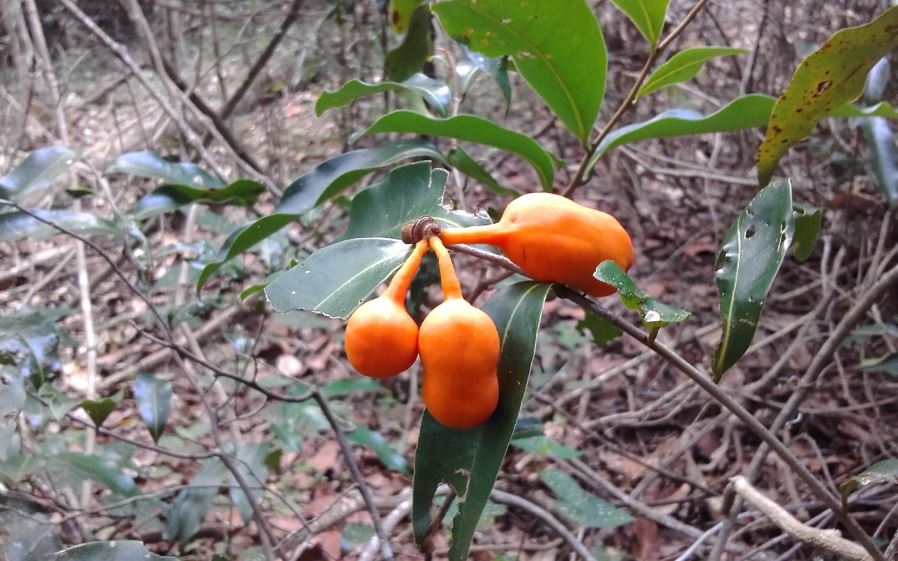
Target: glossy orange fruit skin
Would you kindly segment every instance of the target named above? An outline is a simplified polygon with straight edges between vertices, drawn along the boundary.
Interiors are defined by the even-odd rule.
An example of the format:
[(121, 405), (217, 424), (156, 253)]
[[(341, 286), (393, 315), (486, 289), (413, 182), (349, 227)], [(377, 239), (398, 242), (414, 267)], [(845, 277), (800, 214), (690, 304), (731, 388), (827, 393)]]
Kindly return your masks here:
[(549, 193), (530, 193), (517, 198), (507, 206), (499, 222), (491, 225), (469, 228), (449, 228), (442, 231), (440, 238), (445, 244), (472, 244), (483, 243), (499, 247), (506, 256), (535, 280), (565, 284), (578, 288), (593, 296), (605, 296), (615, 293), (614, 288), (593, 278), (597, 265), (606, 260), (612, 260), (626, 271), (632, 266), (635, 258), (631, 238), (621, 224), (611, 215), (579, 204), (565, 197)]
[(419, 327), (403, 306), (389, 298), (381, 296), (363, 304), (350, 317), (345, 328), (345, 345), (347, 357), (351, 365), (360, 373), (366, 376), (380, 379), (399, 374), (412, 366), (418, 355), (418, 343)]

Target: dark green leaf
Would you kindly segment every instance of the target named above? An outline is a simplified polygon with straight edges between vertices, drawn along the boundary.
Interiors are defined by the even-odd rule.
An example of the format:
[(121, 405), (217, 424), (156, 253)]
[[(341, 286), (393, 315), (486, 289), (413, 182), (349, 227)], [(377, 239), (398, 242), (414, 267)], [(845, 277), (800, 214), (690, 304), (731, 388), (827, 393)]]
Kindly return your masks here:
[(512, 152), (520, 156), (533, 166), (539, 176), (543, 189), (551, 188), (554, 171), (552, 158), (537, 142), (525, 135), (502, 127), (488, 120), (472, 115), (459, 115), (446, 119), (436, 119), (412, 111), (400, 110), (389, 113), (380, 118), (368, 129), (363, 134), (367, 135), (376, 133), (401, 132), (448, 137), (496, 147)]
[(898, 483), (898, 459), (892, 458), (878, 462), (866, 470), (841, 484), (840, 489), (842, 493), (843, 499), (847, 499), (849, 495), (859, 488), (876, 483)]
[(225, 183), (193, 163), (187, 162), (171, 162), (150, 151), (129, 152), (118, 156), (106, 173), (125, 173), (147, 178), (160, 179), (172, 184), (204, 188), (221, 188)]
[(342, 531), (341, 540), (344, 551), (348, 551), (367, 543), (374, 534), (374, 528), (369, 524), (358, 522), (352, 522), (345, 525)]
[(717, 263), (716, 281), (720, 294), (720, 314), (723, 330), (714, 361), (713, 376), (715, 381), (742, 356), (749, 346), (756, 330), (765, 299), (775, 279), (794, 234), (794, 219), (791, 183), (786, 180), (773, 183), (761, 190), (742, 212), (737, 217), (724, 237)]
[(577, 324), (577, 329), (581, 331), (588, 330), (596, 344), (600, 346), (604, 346), (621, 334), (621, 331), (615, 326), (601, 317), (592, 312), (587, 311), (584, 319), (580, 320)]
[(424, 0), (390, 0), (388, 11), (390, 16), (390, 22), (393, 29), (396, 33), (404, 33), (408, 28), (411, 22), (412, 16), (416, 8), (424, 2)]
[(60, 342), (65, 334), (56, 327), (55, 322), (71, 313), (69, 308), (27, 310), (0, 316), (0, 352), (5, 358), (4, 362), (17, 366), (21, 381), (30, 380), (33, 388), (38, 388), (62, 369), (58, 353)]
[(347, 434), (348, 439), (356, 443), (365, 446), (371, 449), (388, 469), (401, 472), (410, 475), (411, 471), (403, 456), (397, 452), (387, 443), (382, 434), (364, 427), (360, 427)]
[(809, 258), (814, 249), (821, 226), (823, 217), (821, 209), (811, 206), (801, 205), (797, 204), (793, 204), (794, 220), (793, 254), (796, 259), (800, 261), (804, 261)]
[(872, 159), (873, 168), (875, 172), (880, 190), (890, 206), (898, 205), (898, 150), (895, 137), (892, 133), (887, 121), (881, 117), (865, 117), (860, 120)]
[(548, 469), (540, 472), (540, 478), (552, 491), (557, 498), (558, 509), (571, 523), (593, 528), (611, 528), (630, 523), (634, 520), (629, 514), (604, 500), (586, 491), (569, 475), (559, 470), (553, 469)]
[(898, 378), (898, 353), (894, 353), (886, 356), (871, 359), (867, 359), (861, 362), (860, 367), (862, 371), (885, 373)]
[(191, 203), (222, 204), (230, 204), (244, 206), (249, 206), (253, 204), (259, 195), (265, 191), (265, 186), (255, 180), (241, 179), (221, 188), (201, 188), (176, 184), (166, 185), (141, 198), (133, 212), (137, 219), (142, 219), (172, 210)]
[(810, 135), (817, 121), (833, 109), (860, 96), (863, 91), (868, 70), (883, 56), (898, 45), (898, 5), (885, 11), (873, 22), (861, 26), (843, 29), (835, 33), (818, 49), (801, 62), (792, 77), (785, 91), (777, 101), (771, 113), (766, 135), (758, 151), (758, 181), (761, 186), (769, 182), (779, 160), (793, 144), (803, 140)]
[[(42, 219), (62, 227), (71, 232), (81, 235), (108, 235), (121, 236), (121, 231), (113, 222), (96, 216), (87, 212), (60, 210), (31, 209), (30, 212)], [(43, 239), (62, 234), (59, 230), (27, 214), (17, 211), (0, 214), (0, 242), (11, 241), (28, 238), (33, 239)]]
[(201, 290), (205, 284), (225, 263), (263, 241), (297, 218), (295, 214), (275, 213), (263, 217), (233, 232), (222, 245), (213, 261), (206, 264), (199, 276), (197, 282), (197, 290)]
[(297, 309), (311, 311), (335, 318), (346, 318), (357, 307), (404, 262), (411, 250), (410, 246), (398, 240), (382, 238), (361, 238), (342, 241), (319, 250), (309, 256), (300, 264), (278, 275), (266, 288), (265, 292), (275, 311), (284, 312)]
[(620, 145), (648, 139), (661, 138), (716, 132), (726, 132), (762, 126), (767, 123), (774, 101), (772, 97), (761, 94), (750, 94), (736, 98), (724, 107), (711, 114), (706, 116), (689, 109), (673, 109), (663, 112), (650, 120), (625, 126), (615, 130), (602, 141), (589, 163), (588, 169), (592, 170), (600, 158), (608, 151)]
[(540, 2), (522, 2), (518, 0), (443, 0), (433, 4), (433, 11), (438, 15), (443, 26), (452, 38), (489, 57), (510, 55), (521, 75), (576, 137), (585, 143), (589, 138), (604, 94), (607, 65), (607, 56), (604, 39), (591, 7), (585, 0), (555, 0), (549, 10)]
[(35, 204), (44, 196), (56, 177), (65, 171), (73, 164), (78, 155), (75, 151), (63, 146), (54, 146), (34, 150), (15, 168), (7, 175), (0, 178), (0, 198), (10, 199), (23, 206), (29, 206)]
[(142, 373), (137, 376), (133, 386), (133, 393), (139, 414), (146, 425), (154, 441), (158, 441), (163, 432), (171, 410), (172, 390), (171, 382), (148, 373)]
[(451, 99), (451, 93), (449, 87), (444, 83), (422, 74), (415, 74), (403, 82), (393, 82), (367, 83), (357, 80), (350, 80), (335, 91), (327, 90), (321, 94), (315, 106), (316, 113), (319, 117), (325, 110), (346, 106), (360, 97), (367, 96), (388, 91), (395, 91), (411, 93), (425, 99), (438, 114), (445, 115)]
[(508, 73), (508, 56), (492, 58), (471, 50), (463, 46), (463, 49), (469, 59), (460, 61), (456, 64), (456, 70), (462, 83), (460, 94), (465, 95), (478, 71), (486, 72), (491, 76), (502, 93), (505, 103), (506, 115), (510, 107), (512, 99), (512, 91)]
[(117, 494), (125, 496), (133, 496), (137, 494), (138, 489), (132, 477), (122, 472), (122, 466), (108, 458), (104, 458), (99, 455), (69, 452), (63, 452), (55, 455), (47, 459), (48, 463), (56, 467), (67, 471), (80, 477), (93, 480), (104, 485)]
[(372, 393), (383, 393), (385, 390), (384, 386), (374, 379), (356, 376), (352, 378), (336, 380), (329, 382), (321, 387), (320, 392), (323, 397), (335, 397), (349, 394), (353, 392)]
[(652, 72), (638, 92), (638, 96), (643, 96), (663, 88), (692, 79), (699, 73), (706, 62), (714, 57), (729, 56), (746, 53), (746, 49), (727, 47), (695, 47), (678, 52)]
[(191, 487), (181, 490), (176, 497), (171, 507), (166, 514), (166, 524), (163, 534), (163, 540), (178, 540), (179, 546), (183, 549), (200, 527), (214, 499), (219, 492), (219, 486), (223, 485), (228, 475), (227, 469), (217, 457), (206, 461), (200, 470), (190, 483)]
[(653, 52), (660, 39), (663, 28), (669, 0), (612, 0), (613, 4), (627, 15), (650, 45)]
[(643, 324), (650, 333), (671, 323), (684, 321), (690, 317), (690, 312), (669, 306), (653, 298), (637, 286), (622, 268), (613, 261), (607, 260), (599, 264), (595, 273), (595, 278), (616, 288), (622, 303), (628, 308), (637, 312)]
[(850, 118), (857, 117), (882, 117), (894, 119), (898, 119), (898, 110), (888, 102), (880, 102), (870, 107), (861, 107), (849, 102), (838, 107), (827, 113), (826, 117), (846, 117)]
[(389, 166), (401, 160), (416, 157), (424, 157), (441, 161), (443, 157), (433, 144), (422, 140), (405, 139), (387, 143), (377, 147), (353, 151), (330, 158), (296, 180), (288, 186), (276, 210), (281, 213), (301, 214), (329, 199), (364, 176), (380, 168)]
[(397, 81), (403, 81), (422, 69), (424, 64), (432, 54), (431, 21), (430, 8), (425, 4), (417, 7), (412, 13), (407, 31), (401, 45), (387, 52), (384, 63), (385, 76), (390, 80)]
[(465, 151), (459, 145), (451, 148), (447, 155), (448, 163), (460, 171), (483, 184), (487, 187), (494, 193), (498, 195), (513, 196), (520, 195), (517, 191), (502, 186), (476, 161)]
[(554, 442), (550, 440), (544, 435), (539, 435), (530, 437), (511, 440), (513, 445), (529, 453), (542, 456), (547, 456), (555, 458), (573, 458), (578, 456), (580, 452), (574, 449)]
[[(270, 447), (267, 442), (249, 443), (240, 445), (237, 450), (236, 467), (242, 478), (250, 488), (250, 493), (255, 501), (260, 496), (267, 477), (268, 468), (265, 462)], [(252, 518), (253, 513), (251, 505), (245, 493), (232, 475), (230, 481), (229, 494), (233, 503), (237, 508), (244, 523), (248, 523)]]
[(275, 448), (265, 456), (264, 463), (268, 470), (279, 474), (281, 471), (281, 463), (284, 453), (283, 449), (279, 448)]
[(38, 396), (43, 399), (53, 418), (57, 421), (62, 420), (70, 410), (78, 406), (79, 400), (69, 396), (63, 392), (55, 384), (47, 383), (38, 388)]
[(542, 309), (549, 285), (532, 282), (522, 282), (508, 286), (497, 293), (483, 308), (491, 317), (499, 330), (502, 347), (499, 363), (500, 398), (496, 412), (483, 425), (467, 430), (447, 429), (425, 412), (422, 423), (416, 454), (413, 487), (413, 527), (417, 541), (421, 540), (431, 522), (430, 508), (436, 489), (442, 480), (453, 486), (462, 502), (458, 516), (454, 519), (449, 559), (459, 561), (466, 558), (477, 523), (486, 504), (507, 449), (519, 414), (531, 368)]
[(177, 561), (177, 558), (169, 556), (162, 556), (149, 552), (141, 541), (120, 541), (104, 541), (87, 543), (70, 547), (56, 553), (51, 561), (166, 561)]

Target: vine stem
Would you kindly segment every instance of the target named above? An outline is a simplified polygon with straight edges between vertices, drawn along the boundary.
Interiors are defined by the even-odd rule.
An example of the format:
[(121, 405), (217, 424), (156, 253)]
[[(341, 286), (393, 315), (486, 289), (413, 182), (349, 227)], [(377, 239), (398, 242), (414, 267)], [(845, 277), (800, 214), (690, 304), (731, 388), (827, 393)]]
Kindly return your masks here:
[(654, 64), (666, 49), (685, 29), (696, 17), (708, 0), (698, 0), (678, 25), (662, 40), (652, 49), (637, 78), (624, 100), (618, 107), (613, 115), (605, 124), (597, 136), (590, 144), (576, 172), (568, 185), (561, 194), (566, 197), (570, 197), (574, 190), (585, 183), (588, 172), (589, 163), (601, 143), (629, 109), (633, 106), (639, 91), (650, 72)]

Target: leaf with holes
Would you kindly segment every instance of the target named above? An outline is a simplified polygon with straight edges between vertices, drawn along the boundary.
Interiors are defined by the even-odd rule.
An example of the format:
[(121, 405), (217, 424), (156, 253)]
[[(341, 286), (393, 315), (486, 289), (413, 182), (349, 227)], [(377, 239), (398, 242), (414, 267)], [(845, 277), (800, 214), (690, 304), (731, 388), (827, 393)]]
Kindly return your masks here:
[(663, 88), (692, 79), (699, 73), (707, 61), (716, 57), (731, 56), (748, 52), (746, 49), (727, 47), (695, 47), (678, 52), (652, 72), (638, 92), (638, 96), (644, 96)]
[(141, 373), (136, 378), (132, 390), (139, 414), (146, 425), (154, 441), (158, 441), (163, 432), (171, 410), (172, 390), (171, 382), (148, 373)]
[(792, 77), (785, 91), (777, 101), (771, 113), (765, 138), (759, 148), (757, 168), (759, 185), (764, 185), (769, 182), (780, 159), (792, 145), (808, 137), (819, 119), (835, 108), (860, 96), (863, 92), (868, 72), (877, 61), (898, 45), (898, 5), (885, 11), (873, 22), (861, 26), (843, 29), (835, 33), (818, 49), (801, 62)]
[(719, 290), (720, 314), (722, 326), (721, 339), (717, 347), (713, 368), (713, 377), (715, 381), (743, 355), (748, 348), (756, 330), (765, 299), (774, 281), (792, 240), (795, 229), (791, 181), (785, 180), (772, 183), (760, 191), (735, 220), (724, 237), (718, 259), (715, 278)]
[(626, 307), (637, 312), (643, 324), (650, 333), (671, 323), (684, 321), (690, 317), (690, 312), (667, 305), (653, 298), (640, 288), (636, 284), (618, 264), (611, 260), (607, 260), (599, 264), (594, 274), (595, 278), (616, 288), (619, 298)]
[(8, 174), (0, 178), (0, 197), (14, 201), (23, 206), (29, 206), (37, 203), (46, 194), (56, 178), (71, 167), (78, 156), (76, 152), (64, 146), (53, 146), (34, 150), (15, 168)]
[(611, 0), (615, 6), (627, 15), (650, 45), (654, 51), (660, 39), (668, 6), (670, 0)]

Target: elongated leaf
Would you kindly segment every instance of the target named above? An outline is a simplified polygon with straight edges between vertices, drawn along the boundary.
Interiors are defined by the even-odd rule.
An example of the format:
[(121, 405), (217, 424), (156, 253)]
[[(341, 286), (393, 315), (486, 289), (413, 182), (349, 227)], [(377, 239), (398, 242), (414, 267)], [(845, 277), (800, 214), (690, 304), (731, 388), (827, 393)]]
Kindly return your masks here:
[(716, 132), (725, 132), (758, 127), (766, 124), (774, 103), (774, 98), (761, 94), (749, 94), (737, 98), (719, 110), (706, 116), (689, 109), (673, 109), (666, 111), (647, 121), (636, 123), (616, 129), (603, 140), (589, 163), (589, 170), (593, 169), (600, 158), (610, 150), (620, 145), (648, 139), (671, 137)]
[(793, 256), (799, 261), (804, 261), (809, 258), (815, 246), (822, 223), (823, 216), (821, 209), (806, 205), (793, 204), (793, 208), (795, 229), (793, 240)]
[(395, 81), (402, 81), (419, 72), (432, 53), (432, 45), (431, 14), (428, 6), (424, 4), (415, 8), (411, 15), (407, 31), (401, 44), (388, 52), (385, 57), (384, 67), (385, 75), (388, 79)]
[(396, 33), (403, 33), (407, 30), (410, 23), (412, 15), (417, 7), (425, 0), (390, 0), (389, 6), (390, 22), (392, 27)]
[(697, 75), (708, 60), (716, 57), (729, 56), (746, 53), (746, 49), (727, 47), (694, 47), (677, 53), (653, 71), (638, 92), (638, 96), (643, 96), (668, 86), (690, 80)]
[(760, 191), (748, 205), (737, 217), (723, 239), (717, 265), (716, 280), (720, 295), (720, 314), (723, 332), (717, 348), (713, 370), (715, 381), (742, 356), (749, 346), (756, 330), (765, 299), (776, 277), (794, 233), (794, 219), (791, 183), (787, 180), (772, 183)]
[(671, 323), (685, 321), (692, 314), (685, 310), (672, 307), (654, 299), (641, 289), (634, 282), (618, 264), (610, 260), (606, 260), (597, 267), (595, 274), (595, 278), (616, 288), (622, 302), (627, 308), (637, 311), (643, 324), (650, 333)]
[(122, 472), (121, 465), (99, 455), (70, 452), (63, 452), (55, 455), (47, 459), (49, 464), (57, 468), (69, 471), (80, 477), (93, 480), (104, 485), (115, 493), (125, 496), (137, 495), (138, 489), (132, 477)]
[(51, 561), (134, 561), (139, 560), (144, 561), (177, 561), (177, 558), (169, 556), (162, 556), (149, 552), (143, 543), (139, 541), (118, 541), (103, 541), (87, 543), (70, 547), (56, 553)]
[(590, 5), (584, 0), (554, 0), (549, 10), (543, 2), (522, 2), (518, 0), (444, 0), (433, 4), (432, 8), (451, 37), (488, 57), (510, 55), (521, 75), (576, 137), (585, 143), (589, 137), (604, 95), (607, 66), (607, 55), (603, 36)]
[(600, 346), (604, 346), (621, 334), (621, 332), (617, 327), (601, 317), (592, 312), (587, 311), (585, 318), (579, 321), (576, 326), (579, 331), (588, 330), (591, 336), (596, 345)]
[(419, 96), (426, 100), (440, 115), (445, 115), (451, 99), (451, 93), (449, 87), (444, 83), (419, 73), (412, 76), (403, 82), (393, 82), (367, 83), (357, 80), (351, 80), (334, 91), (327, 90), (321, 94), (315, 106), (316, 115), (321, 116), (326, 110), (346, 106), (360, 97), (372, 95), (388, 91), (408, 92)]
[(172, 390), (171, 382), (148, 373), (140, 373), (134, 382), (133, 393), (139, 414), (146, 425), (154, 441), (158, 441), (163, 432), (171, 410)]
[(552, 491), (557, 498), (558, 510), (571, 522), (580, 525), (593, 528), (611, 528), (630, 523), (634, 520), (629, 514), (610, 503), (585, 490), (569, 475), (557, 469), (548, 469), (540, 472), (540, 478)]
[(885, 93), (891, 69), (888, 57), (884, 57), (875, 63), (868, 73), (864, 89), (863, 98), (865, 103), (870, 104), (874, 104), (881, 101)]
[(898, 377), (898, 353), (892, 353), (892, 354), (881, 357), (872, 358), (863, 360), (859, 365), (861, 370), (869, 372), (876, 372), (888, 374), (895, 377)]
[(298, 309), (314, 312), (336, 318), (345, 318), (400, 266), (411, 251), (412, 247), (396, 239), (376, 238), (362, 238), (343, 241), (326, 247), (315, 252), (298, 265), (278, 275), (265, 289), (268, 299), (275, 311), (284, 312)]
[(215, 260), (207, 264), (200, 273), (197, 282), (197, 290), (201, 290), (207, 281), (229, 260), (246, 251), (275, 233), (297, 218), (296, 214), (274, 213), (259, 219), (235, 231), (228, 237), (219, 250)]
[(371, 449), (388, 469), (398, 471), (405, 474), (410, 475), (411, 471), (403, 456), (397, 452), (391, 447), (382, 434), (364, 427), (360, 427), (347, 434), (348, 439), (360, 445), (366, 446)]
[(226, 204), (249, 206), (253, 204), (259, 195), (265, 191), (265, 186), (255, 180), (241, 179), (221, 188), (200, 188), (177, 184), (166, 185), (141, 198), (133, 212), (136, 218), (141, 219), (172, 210), (191, 203)]
[[(96, 216), (87, 212), (77, 211), (32, 209), (31, 212), (43, 219), (60, 226), (69, 231), (82, 235), (108, 235), (121, 236), (121, 231), (113, 222)], [(43, 239), (62, 234), (59, 230), (27, 214), (17, 211), (0, 214), (0, 242), (11, 241), (27, 238), (34, 239)]]
[(491, 317), (499, 330), (502, 347), (499, 363), (500, 398), (496, 412), (483, 425), (467, 430), (445, 428), (425, 412), (416, 451), (412, 506), (413, 526), (416, 539), (421, 540), (431, 522), (431, 506), (436, 489), (442, 480), (450, 483), (460, 498), (459, 512), (453, 522), (449, 560), (458, 561), (466, 559), (474, 532), (493, 486), (510, 441), (520, 410), (529, 377), (543, 304), (548, 290), (548, 285), (534, 282), (522, 282), (508, 286), (496, 294), (483, 308)]
[(660, 39), (668, 6), (670, 0), (612, 0), (613, 4), (619, 9), (626, 14), (654, 50)]
[(470, 49), (462, 45), (468, 60), (459, 61), (456, 66), (456, 71), (461, 81), (459, 94), (466, 94), (471, 84), (479, 71), (487, 72), (492, 78), (502, 93), (505, 103), (506, 116), (512, 102), (512, 90), (508, 74), (508, 66), (509, 57), (505, 56), (491, 58)]
[(121, 390), (114, 395), (97, 400), (87, 399), (81, 401), (80, 406), (88, 415), (97, 427), (100, 427), (124, 397), (124, 393)]
[(193, 163), (187, 162), (171, 162), (150, 151), (140, 151), (121, 154), (105, 172), (110, 173), (126, 173), (148, 178), (160, 179), (172, 184), (182, 185), (203, 188), (221, 188), (225, 183)]
[[(247, 443), (238, 447), (236, 466), (242, 478), (251, 488), (250, 493), (255, 501), (263, 492), (258, 487), (264, 486), (267, 476), (268, 469), (265, 460), (270, 448), (267, 442)], [(249, 523), (253, 515), (251, 503), (232, 475), (230, 479), (229, 494), (232, 501), (238, 510), (244, 523)]]
[(533, 166), (537, 173), (544, 189), (551, 188), (553, 177), (553, 161), (549, 154), (533, 139), (523, 134), (502, 127), (488, 120), (472, 115), (459, 115), (446, 119), (436, 119), (412, 111), (398, 110), (383, 116), (364, 132), (364, 135), (391, 132), (401, 132), (448, 137), (496, 147), (512, 152), (520, 156)]
[(460, 171), (483, 184), (496, 194), (501, 195), (519, 196), (519, 192), (502, 186), (475, 160), (465, 151), (460, 147), (457, 146), (450, 149), (447, 155), (448, 163)]
[(393, 164), (401, 160), (416, 157), (425, 157), (442, 161), (442, 155), (431, 143), (420, 140), (407, 139), (388, 143), (372, 148), (358, 150), (339, 155), (327, 160), (297, 179), (289, 185), (275, 211), (279, 213), (301, 214), (324, 202), (364, 176), (376, 170)]
[(777, 101), (771, 114), (764, 140), (759, 148), (757, 169), (759, 184), (764, 185), (769, 182), (779, 160), (791, 146), (809, 136), (818, 120), (831, 110), (860, 96), (863, 91), (868, 71), (883, 56), (898, 45), (898, 5), (887, 10), (871, 23), (861, 26), (843, 29), (835, 33), (818, 49), (801, 62), (792, 77), (785, 91)]
[(191, 486), (180, 491), (166, 514), (166, 524), (163, 533), (163, 538), (167, 540), (178, 540), (179, 546), (183, 549), (200, 527), (214, 499), (219, 492), (218, 487), (223, 484), (228, 476), (228, 471), (222, 462), (217, 457), (204, 462), (201, 469), (190, 481)]
[(53, 146), (34, 150), (15, 168), (7, 175), (0, 178), (0, 198), (10, 199), (24, 206), (29, 206), (38, 202), (52, 185), (54, 179), (73, 165), (78, 155), (75, 151), (63, 146)]
[(847, 499), (848, 495), (860, 488), (875, 483), (898, 482), (898, 459), (892, 458), (878, 462), (861, 473), (842, 483), (840, 486), (843, 498)]
[(852, 103), (846, 103), (828, 112), (826, 117), (883, 117), (893, 119), (898, 119), (898, 109), (887, 102), (883, 101), (869, 107), (860, 107)]
[(860, 120), (872, 159), (872, 163), (880, 190), (890, 206), (898, 205), (898, 147), (896, 147), (896, 140), (886, 120), (880, 117), (867, 117)]

